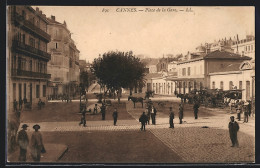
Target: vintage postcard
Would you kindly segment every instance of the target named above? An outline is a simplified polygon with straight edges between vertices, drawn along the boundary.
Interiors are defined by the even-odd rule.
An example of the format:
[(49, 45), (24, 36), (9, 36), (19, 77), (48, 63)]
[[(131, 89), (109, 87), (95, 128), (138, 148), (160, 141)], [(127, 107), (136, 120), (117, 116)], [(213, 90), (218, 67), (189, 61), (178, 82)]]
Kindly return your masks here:
[(42, 164), (46, 163), (61, 164), (66, 163), (103, 164), (116, 163), (124, 164), (155, 163), (166, 164), (189, 163), (193, 164), (200, 163), (255, 163), (255, 157), (255, 6), (44, 6), (10, 5), (6, 7), (7, 14), (6, 87), (7, 144), (6, 148), (7, 163), (30, 164)]

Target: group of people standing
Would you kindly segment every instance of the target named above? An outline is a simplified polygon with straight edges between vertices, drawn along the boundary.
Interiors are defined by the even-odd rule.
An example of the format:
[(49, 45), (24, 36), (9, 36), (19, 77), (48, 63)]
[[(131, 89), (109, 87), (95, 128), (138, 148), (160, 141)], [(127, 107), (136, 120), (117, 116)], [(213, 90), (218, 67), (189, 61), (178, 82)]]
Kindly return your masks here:
[[(151, 102), (150, 102), (146, 108), (146, 112), (143, 112), (139, 119), (139, 122), (141, 122), (141, 126), (140, 130), (142, 131), (143, 129), (145, 132), (145, 125), (150, 124), (150, 118), (152, 118), (152, 124), (155, 125), (156, 123), (156, 115), (157, 111), (155, 107), (153, 106)], [(179, 118), (179, 124), (181, 124), (184, 122), (182, 121), (184, 116), (183, 113), (184, 109), (184, 105), (183, 100), (179, 105), (179, 114), (178, 112)], [(175, 117), (175, 115), (172, 107), (170, 107), (169, 118), (169, 123), (170, 127), (168, 128), (174, 128), (174, 123), (173, 121)], [(195, 102), (194, 106), (193, 107), (194, 111), (194, 115), (195, 119), (198, 119), (198, 113), (200, 105), (198, 102)]]
[(251, 116), (251, 102), (249, 101), (243, 102), (245, 101), (240, 101), (240, 102), (237, 100), (236, 104), (235, 104), (237, 116), (238, 121), (241, 121), (241, 113), (244, 113), (244, 122), (248, 123), (246, 122), (248, 122), (248, 117)]
[(146, 112), (142, 112), (144, 113), (140, 116), (139, 121), (140, 123), (141, 121), (141, 125), (142, 125), (140, 129), (141, 131), (144, 130), (145, 132), (145, 125), (150, 124), (150, 118), (152, 121), (152, 125), (156, 125), (156, 118), (157, 110), (150, 102), (146, 108)]
[[(41, 157), (41, 153), (45, 153), (46, 152), (45, 147), (44, 147), (41, 133), (38, 131), (40, 128), (41, 127), (37, 124), (33, 126), (34, 131), (31, 137), (30, 143), (31, 143), (30, 147), (32, 159), (36, 162), (39, 162)], [(18, 133), (18, 137), (17, 139), (20, 149), (19, 161), (26, 161), (27, 149), (27, 148), (29, 145), (29, 139), (26, 131), (28, 126), (27, 124), (23, 124), (22, 127), (22, 131), (21, 129)]]
[[(80, 125), (84, 125), (82, 126), (86, 127), (86, 108), (83, 108), (81, 112), (82, 116), (81, 115), (81, 120), (79, 124)], [(105, 120), (106, 112), (106, 107), (104, 103), (102, 103), (102, 106), (100, 107), (101, 117), (102, 115), (102, 120)], [(117, 108), (114, 108), (114, 111), (112, 115), (114, 121), (114, 125), (116, 126), (118, 115)], [(98, 104), (95, 104), (93, 112), (93, 114), (97, 114), (98, 112), (98, 108), (100, 108), (96, 105)], [(91, 110), (88, 111), (91, 112)]]

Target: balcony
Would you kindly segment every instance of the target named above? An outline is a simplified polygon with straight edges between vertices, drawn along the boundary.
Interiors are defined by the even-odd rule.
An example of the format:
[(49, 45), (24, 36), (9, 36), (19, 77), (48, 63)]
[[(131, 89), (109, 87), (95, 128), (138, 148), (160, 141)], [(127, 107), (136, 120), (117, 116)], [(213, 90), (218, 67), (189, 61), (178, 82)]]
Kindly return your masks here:
[(23, 77), (37, 79), (49, 79), (51, 78), (51, 74), (40, 73), (38, 72), (26, 71), (18, 69), (12, 69), (12, 74), (11, 72), (12, 77)]
[(26, 28), (37, 35), (41, 37), (47, 41), (49, 42), (51, 40), (51, 36), (41, 29), (33, 24), (29, 21), (25, 19), (23, 19), (25, 18), (17, 13), (14, 13), (12, 17), (15, 22)]
[(33, 55), (37, 57), (49, 60), (51, 59), (51, 55), (46, 52), (42, 51), (38, 49), (28, 45), (16, 40), (13, 40), (13, 49), (20, 51), (24, 53)]

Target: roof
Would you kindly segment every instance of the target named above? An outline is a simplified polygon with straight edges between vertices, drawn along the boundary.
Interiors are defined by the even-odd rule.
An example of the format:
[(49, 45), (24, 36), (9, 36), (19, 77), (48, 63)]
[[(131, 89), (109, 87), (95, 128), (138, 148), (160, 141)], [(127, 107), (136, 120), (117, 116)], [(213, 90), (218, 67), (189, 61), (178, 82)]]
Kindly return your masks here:
[(225, 51), (221, 51), (218, 50), (211, 52), (207, 54), (202, 54), (199, 56), (193, 59), (177, 62), (179, 63), (177, 64), (192, 62), (201, 60), (206, 59), (217, 59), (221, 60), (225, 59), (234, 60), (251, 60), (252, 58), (247, 56), (243, 56), (233, 53), (232, 53)]
[(206, 59), (234, 59), (247, 60), (251, 60), (251, 58), (247, 56), (243, 56), (233, 53), (225, 51), (221, 51), (218, 50), (214, 51), (208, 54), (203, 58)]
[(158, 73), (149, 73), (144, 77), (147, 79), (155, 78), (160, 77), (162, 77), (162, 74)]
[(57, 21), (50, 18), (47, 18), (47, 19), (50, 23), (61, 24), (62, 26), (62, 23), (58, 22)]

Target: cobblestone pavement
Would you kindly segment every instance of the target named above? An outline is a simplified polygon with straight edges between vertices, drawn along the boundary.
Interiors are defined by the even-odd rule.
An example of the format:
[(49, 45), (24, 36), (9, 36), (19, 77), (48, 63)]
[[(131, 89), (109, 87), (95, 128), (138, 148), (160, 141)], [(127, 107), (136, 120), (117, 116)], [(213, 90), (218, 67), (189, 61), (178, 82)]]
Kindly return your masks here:
[[(207, 117), (200, 117), (196, 120), (192, 117), (185, 117), (183, 120), (183, 124), (178, 124), (178, 120), (177, 115), (174, 120), (175, 126), (174, 130), (169, 128), (169, 120), (168, 115), (159, 112), (156, 118), (156, 125), (147, 125), (147, 130), (154, 134), (157, 138), (173, 151), (179, 155), (186, 162), (191, 163), (206, 162), (210, 163), (227, 162), (254, 162), (255, 151), (255, 121), (250, 116), (248, 124), (239, 120), (240, 128), (238, 135), (240, 146), (239, 148), (230, 148), (231, 143), (228, 132), (228, 125), (229, 119), (232, 114), (228, 113), (223, 109), (211, 109), (207, 108), (206, 110), (213, 111), (218, 111), (215, 116)], [(133, 102), (127, 102), (126, 105), (127, 112), (136, 120), (118, 120), (117, 126), (114, 126), (112, 120), (98, 121), (87, 121), (87, 127), (79, 126), (77, 122), (73, 121), (69, 122), (45, 122), (37, 123), (41, 125), (41, 132), (45, 131), (49, 132), (56, 131), (60, 132), (75, 131), (125, 131), (140, 130), (140, 124), (138, 120), (145, 108), (141, 108), (141, 105), (137, 103), (136, 108), (133, 108)], [(25, 123), (29, 125), (28, 132), (33, 131), (31, 127), (36, 123)], [(199, 109), (205, 108), (203, 106)], [(201, 128), (206, 127), (208, 128)]]

